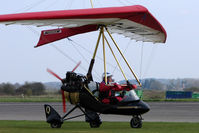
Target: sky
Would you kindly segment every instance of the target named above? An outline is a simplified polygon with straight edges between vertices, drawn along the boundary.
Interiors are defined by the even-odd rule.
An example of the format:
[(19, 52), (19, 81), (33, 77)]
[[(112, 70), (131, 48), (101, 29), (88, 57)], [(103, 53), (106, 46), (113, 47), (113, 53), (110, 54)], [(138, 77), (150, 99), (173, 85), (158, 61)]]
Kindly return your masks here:
[[(165, 44), (157, 44), (136, 42), (120, 35), (113, 35), (133, 69), (139, 78), (167, 78), (171, 79), (182, 78), (199, 78), (199, 35), (198, 31), (199, 17), (198, 10), (199, 1), (193, 0), (166, 0), (164, 1), (156, 0), (93, 0), (94, 7), (111, 7), (116, 6), (143, 5), (148, 9), (164, 27), (167, 33), (167, 40)], [(44, 27), (40, 28), (32, 26), (11, 25), (11, 26), (0, 25), (0, 83), (5, 82), (17, 83), (32, 82), (42, 82), (59, 81), (45, 71), (49, 68), (62, 77), (64, 77), (66, 72), (72, 70), (79, 61), (81, 61), (81, 66), (75, 71), (78, 73), (86, 74), (89, 64), (96, 42), (97, 36), (97, 32), (94, 32), (76, 36), (69, 38), (73, 41), (66, 39), (38, 48), (34, 48), (38, 41), (41, 30), (48, 29), (52, 29), (55, 27)], [(86, 8), (91, 8), (90, 0), (18, 0), (16, 1), (10, 0), (1, 1), (0, 8), (0, 14), (5, 14), (25, 12), (47, 11), (54, 10), (62, 10)], [(95, 64), (93, 73), (95, 81), (100, 81), (103, 72), (102, 51), (102, 47), (100, 47), (97, 53), (96, 64)], [(120, 71), (116, 68), (116, 64), (109, 50), (107, 53), (107, 62), (108, 60), (107, 70), (113, 74), (116, 81), (124, 79)], [(124, 62), (123, 62), (119, 56), (119, 59), (128, 79), (134, 79)]]

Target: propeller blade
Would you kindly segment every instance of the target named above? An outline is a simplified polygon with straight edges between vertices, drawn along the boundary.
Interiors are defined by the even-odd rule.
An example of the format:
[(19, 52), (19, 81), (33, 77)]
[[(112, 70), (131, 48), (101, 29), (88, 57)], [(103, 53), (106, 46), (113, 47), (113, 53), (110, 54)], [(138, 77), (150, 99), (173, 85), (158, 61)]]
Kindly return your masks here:
[[(65, 99), (64, 92), (65, 91), (61, 90), (62, 95), (62, 99), (63, 111), (65, 114), (66, 110), (66, 103)], [(57, 78), (62, 81), (62, 78), (60, 77), (55, 73), (51, 70), (49, 69), (47, 69), (47, 73), (48, 72)]]
[[(65, 99), (64, 92), (65, 91), (61, 90), (62, 95), (62, 99), (63, 111), (65, 114), (66, 110), (66, 103)], [(63, 79), (60, 77), (55, 73), (51, 70), (49, 69), (47, 69), (47, 73), (48, 72), (57, 78), (62, 81)], [(72, 71), (73, 72), (76, 70), (81, 63), (81, 60), (74, 68)]]
[(81, 61), (79, 61), (77, 65), (76, 65), (72, 71), (73, 72), (76, 70), (81, 63)]
[(62, 99), (63, 111), (65, 114), (66, 110), (66, 103), (65, 99), (64, 92), (65, 91), (61, 90), (62, 95)]
[(61, 78), (55, 73), (51, 70), (47, 68), (47, 72), (48, 72), (57, 78), (62, 81), (62, 78)]

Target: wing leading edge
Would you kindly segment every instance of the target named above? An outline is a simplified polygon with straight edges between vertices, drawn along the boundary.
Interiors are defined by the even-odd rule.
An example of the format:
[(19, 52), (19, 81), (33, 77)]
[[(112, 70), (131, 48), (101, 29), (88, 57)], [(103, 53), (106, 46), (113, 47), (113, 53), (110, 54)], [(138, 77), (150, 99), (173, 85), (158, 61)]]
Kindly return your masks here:
[(106, 25), (111, 33), (115, 33), (124, 35), (126, 37), (139, 41), (158, 43), (165, 43), (167, 36), (166, 32), (162, 25), (156, 20), (146, 8), (142, 6), (136, 5), (137, 6), (114, 7), (104, 8), (82, 9), (74, 10), (52, 11), (40, 12), (26, 13), (12, 14), (4, 15), (0, 15), (0, 23), (7, 25), (17, 24), (24, 25), (34, 25), (39, 27), (42, 26), (50, 26), (63, 27), (58, 29), (48, 30), (42, 31), (40, 39), (38, 44), (36, 47), (58, 40), (71, 36), (83, 33), (94, 31), (98, 29), (98, 25)]

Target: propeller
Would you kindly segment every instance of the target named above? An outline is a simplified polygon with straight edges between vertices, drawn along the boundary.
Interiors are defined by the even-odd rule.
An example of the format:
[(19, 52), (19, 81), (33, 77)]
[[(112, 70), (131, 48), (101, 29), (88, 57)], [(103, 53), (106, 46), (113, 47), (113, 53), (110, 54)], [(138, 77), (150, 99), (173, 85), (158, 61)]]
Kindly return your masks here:
[(60, 77), (55, 73), (51, 70), (47, 68), (47, 72), (48, 72), (57, 78), (62, 81), (62, 78)]
[(72, 71), (73, 72), (78, 68), (81, 63), (81, 61), (79, 61), (77, 65), (76, 65)]
[[(62, 95), (62, 99), (63, 111), (65, 114), (66, 110), (66, 103), (65, 99), (64, 92), (65, 91), (61, 90)], [(47, 72), (48, 72), (54, 76), (62, 82), (63, 79), (60, 77), (58, 75), (48, 68), (47, 67)], [(78, 68), (81, 63), (81, 61), (79, 62), (78, 63), (73, 69), (72, 72), (73, 72)]]

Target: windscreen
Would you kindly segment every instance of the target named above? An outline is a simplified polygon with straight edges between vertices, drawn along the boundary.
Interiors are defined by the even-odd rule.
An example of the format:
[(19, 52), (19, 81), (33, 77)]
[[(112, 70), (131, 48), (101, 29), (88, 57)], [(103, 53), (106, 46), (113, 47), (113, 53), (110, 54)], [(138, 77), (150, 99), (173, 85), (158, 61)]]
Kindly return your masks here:
[(126, 91), (126, 93), (123, 98), (122, 102), (136, 101), (140, 99), (139, 98), (135, 92), (134, 90), (129, 90), (131, 91)]

